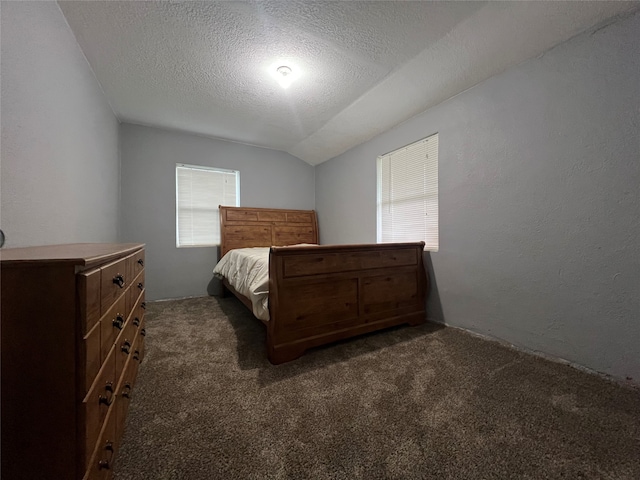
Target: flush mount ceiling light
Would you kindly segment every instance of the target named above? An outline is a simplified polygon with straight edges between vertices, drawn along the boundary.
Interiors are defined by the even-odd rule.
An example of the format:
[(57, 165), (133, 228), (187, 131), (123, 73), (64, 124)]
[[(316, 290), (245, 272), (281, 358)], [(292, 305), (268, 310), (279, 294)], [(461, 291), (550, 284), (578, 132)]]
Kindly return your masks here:
[(289, 66), (280, 64), (272, 70), (272, 74), (278, 83), (283, 89), (287, 89), (291, 84), (291, 83), (298, 78), (298, 74)]
[(276, 69), (276, 70), (278, 73), (284, 77), (291, 74), (292, 72), (291, 68), (287, 66), (281, 66)]

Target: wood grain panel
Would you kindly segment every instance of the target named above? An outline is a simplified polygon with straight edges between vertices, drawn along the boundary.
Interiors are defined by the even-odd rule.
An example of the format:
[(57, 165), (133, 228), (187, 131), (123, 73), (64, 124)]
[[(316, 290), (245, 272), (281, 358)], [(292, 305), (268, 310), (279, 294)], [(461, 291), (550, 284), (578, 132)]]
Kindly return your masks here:
[[(102, 318), (101, 321), (101, 358), (104, 359), (124, 326), (126, 319), (125, 313), (126, 303), (126, 299), (123, 295)], [(122, 317), (123, 321), (120, 320)]]
[(273, 245), (284, 246), (305, 243), (315, 243), (315, 232), (311, 226), (273, 226)]
[(257, 216), (259, 221), (272, 222), (283, 222), (283, 223), (287, 221), (287, 216), (285, 212), (271, 211), (258, 211)]
[(24, 480), (39, 478), (73, 478), (75, 470), (75, 448), (76, 418), (67, 414), (76, 403), (76, 340), (78, 336), (76, 304), (77, 288), (74, 265), (65, 263), (43, 266), (36, 265), (24, 267), (19, 263), (5, 264), (5, 257), (10, 250), (3, 249), (0, 253), (2, 259), (0, 288), (1, 390), (1, 478)]
[(117, 402), (115, 402), (109, 410), (105, 419), (104, 424), (92, 455), (88, 463), (88, 469), (82, 480), (107, 480), (111, 478), (113, 467), (113, 460), (118, 448), (117, 435)]
[(141, 325), (138, 331), (138, 341), (136, 349), (135, 348), (133, 359), (137, 360), (138, 363), (142, 363), (144, 359), (145, 351), (145, 343), (146, 333), (145, 320), (143, 316)]
[[(122, 259), (101, 268), (101, 315), (104, 315), (106, 312), (120, 296), (124, 294), (129, 284), (131, 279), (127, 277), (127, 263), (126, 259)], [(120, 312), (125, 313), (126, 304)], [(122, 282), (118, 283), (118, 279), (122, 279)]]
[(317, 254), (311, 253), (307, 255), (297, 255), (284, 258), (284, 278), (288, 278), (313, 275), (335, 271), (339, 268), (338, 264), (339, 256), (335, 254)]
[(124, 369), (126, 363), (134, 351), (134, 345), (137, 334), (137, 326), (134, 325), (133, 316), (127, 322), (123, 330), (120, 334), (116, 342), (116, 361), (115, 365), (116, 371), (116, 378), (120, 378)]
[(80, 372), (79, 373), (80, 382), (79, 389), (83, 392), (83, 396), (87, 393), (97, 374), (100, 369), (102, 359), (101, 354), (101, 326), (97, 323), (92, 330), (85, 336), (79, 346), (80, 356), (81, 361), (79, 365)]
[(308, 223), (310, 224), (314, 222), (313, 214), (309, 213), (290, 212), (286, 214), (286, 218), (288, 222), (297, 223)]
[(416, 251), (406, 250), (377, 250), (355, 252), (333, 253), (316, 253), (310, 252), (303, 255), (293, 255), (286, 257), (284, 265), (284, 272), (285, 278), (350, 271), (355, 271), (388, 267), (398, 267), (416, 264)]
[(366, 315), (373, 313), (385, 311), (392, 311), (416, 305), (418, 298), (418, 288), (415, 271), (406, 273), (390, 274), (372, 277), (363, 278), (361, 282), (362, 286), (362, 291), (363, 313)]
[(143, 269), (132, 281), (132, 283), (127, 291), (126, 296), (127, 307), (126, 309), (127, 315), (130, 316), (134, 309), (137, 301), (140, 295), (145, 289), (145, 273)]
[(136, 328), (137, 332), (139, 329), (143, 322), (145, 313), (145, 308), (141, 305), (145, 304), (145, 292), (143, 292), (137, 301), (136, 305), (135, 305), (130, 318), (132, 323)]
[(416, 265), (417, 261), (422, 261), (422, 251), (418, 252), (417, 256), (415, 250), (407, 249), (403, 249), (401, 250), (387, 250), (383, 255), (382, 251), (378, 251), (375, 256), (371, 255), (366, 255), (361, 258), (362, 268), (393, 267), (398, 267), (406, 265)]
[(246, 209), (237, 209), (226, 209), (226, 214), (225, 216), (227, 221), (258, 221), (258, 212)]
[(346, 279), (330, 283), (310, 284), (297, 284), (284, 289), (280, 301), (280, 306), (286, 313), (281, 319), (283, 327), (287, 329), (307, 327), (311, 325), (322, 325), (341, 321), (357, 317), (358, 313), (358, 284), (356, 279)]
[(115, 260), (141, 249), (142, 244), (134, 243), (121, 244), (109, 243), (85, 243), (79, 244), (52, 245), (32, 247), (12, 248), (0, 249), (0, 260), (3, 266), (16, 265), (36, 265), (41, 267), (59, 265), (82, 266), (84, 270)]
[(133, 278), (135, 278), (139, 273), (143, 271), (145, 263), (145, 250), (140, 250), (134, 254), (133, 263)]
[[(138, 360), (133, 359), (133, 355), (129, 357), (129, 358), (125, 366), (124, 371), (121, 377), (116, 391), (117, 395), (117, 404), (116, 413), (117, 417), (116, 426), (116, 438), (121, 438), (124, 429), (124, 425), (132, 396), (138, 369)], [(134, 349), (138, 347), (137, 341), (133, 347)]]
[(83, 272), (77, 274), (78, 305), (79, 309), (79, 317), (82, 334), (86, 334), (100, 319), (101, 313), (100, 309), (101, 289), (101, 270), (98, 268)]
[(230, 250), (237, 248), (260, 247), (277, 245), (282, 246), (304, 243), (318, 243), (318, 231), (315, 211), (303, 210), (291, 210), (220, 206), (221, 236), (221, 243), (220, 256), (224, 255)]
[(224, 241), (228, 244), (234, 245), (234, 248), (241, 248), (265, 246), (270, 246), (272, 241), (271, 226), (255, 225), (244, 226), (243, 225), (230, 227), (226, 233), (225, 231)]
[[(112, 347), (107, 358), (104, 363), (96, 380), (83, 402), (80, 412), (81, 423), (84, 427), (85, 452), (93, 452), (95, 448), (97, 439), (110, 406), (115, 399), (116, 376), (115, 375), (115, 347)], [(85, 470), (89, 465), (86, 457)]]

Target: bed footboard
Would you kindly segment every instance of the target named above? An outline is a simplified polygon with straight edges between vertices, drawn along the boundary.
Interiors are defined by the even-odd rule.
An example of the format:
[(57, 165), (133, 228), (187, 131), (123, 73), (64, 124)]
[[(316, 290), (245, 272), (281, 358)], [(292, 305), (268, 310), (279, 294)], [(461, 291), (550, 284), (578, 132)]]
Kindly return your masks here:
[(426, 322), (425, 301), (428, 286), (423, 263), (424, 242), (414, 243), (359, 245), (343, 245), (276, 247), (270, 249), (269, 266), (270, 270), (269, 297), (270, 318), (267, 337), (268, 358), (274, 365), (298, 358), (308, 348), (405, 323), (416, 325)]

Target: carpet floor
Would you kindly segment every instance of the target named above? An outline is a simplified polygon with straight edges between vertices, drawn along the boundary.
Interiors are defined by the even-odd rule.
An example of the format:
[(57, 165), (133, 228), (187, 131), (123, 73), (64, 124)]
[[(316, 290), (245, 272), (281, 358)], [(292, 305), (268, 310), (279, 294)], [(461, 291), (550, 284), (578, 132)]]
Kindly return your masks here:
[(431, 325), (395, 328), (309, 351), (298, 360), (276, 367), (267, 362), (265, 348), (265, 329), (236, 298), (206, 297), (148, 303), (146, 356), (139, 373), (114, 474), (116, 480), (299, 479), (640, 479), (640, 392), (562, 364), (551, 362), (454, 329)]

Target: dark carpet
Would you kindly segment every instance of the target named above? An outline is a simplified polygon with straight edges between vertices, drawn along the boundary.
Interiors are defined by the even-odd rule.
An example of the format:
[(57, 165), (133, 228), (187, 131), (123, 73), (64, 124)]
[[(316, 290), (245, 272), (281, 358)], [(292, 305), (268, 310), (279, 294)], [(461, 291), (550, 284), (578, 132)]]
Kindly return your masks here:
[(268, 363), (265, 352), (265, 328), (234, 298), (204, 297), (147, 304), (147, 354), (140, 370), (115, 471), (115, 479), (407, 479), (640, 479), (640, 392), (562, 364), (551, 362), (453, 329), (430, 325), (396, 328), (310, 351), (299, 360), (275, 367)]

